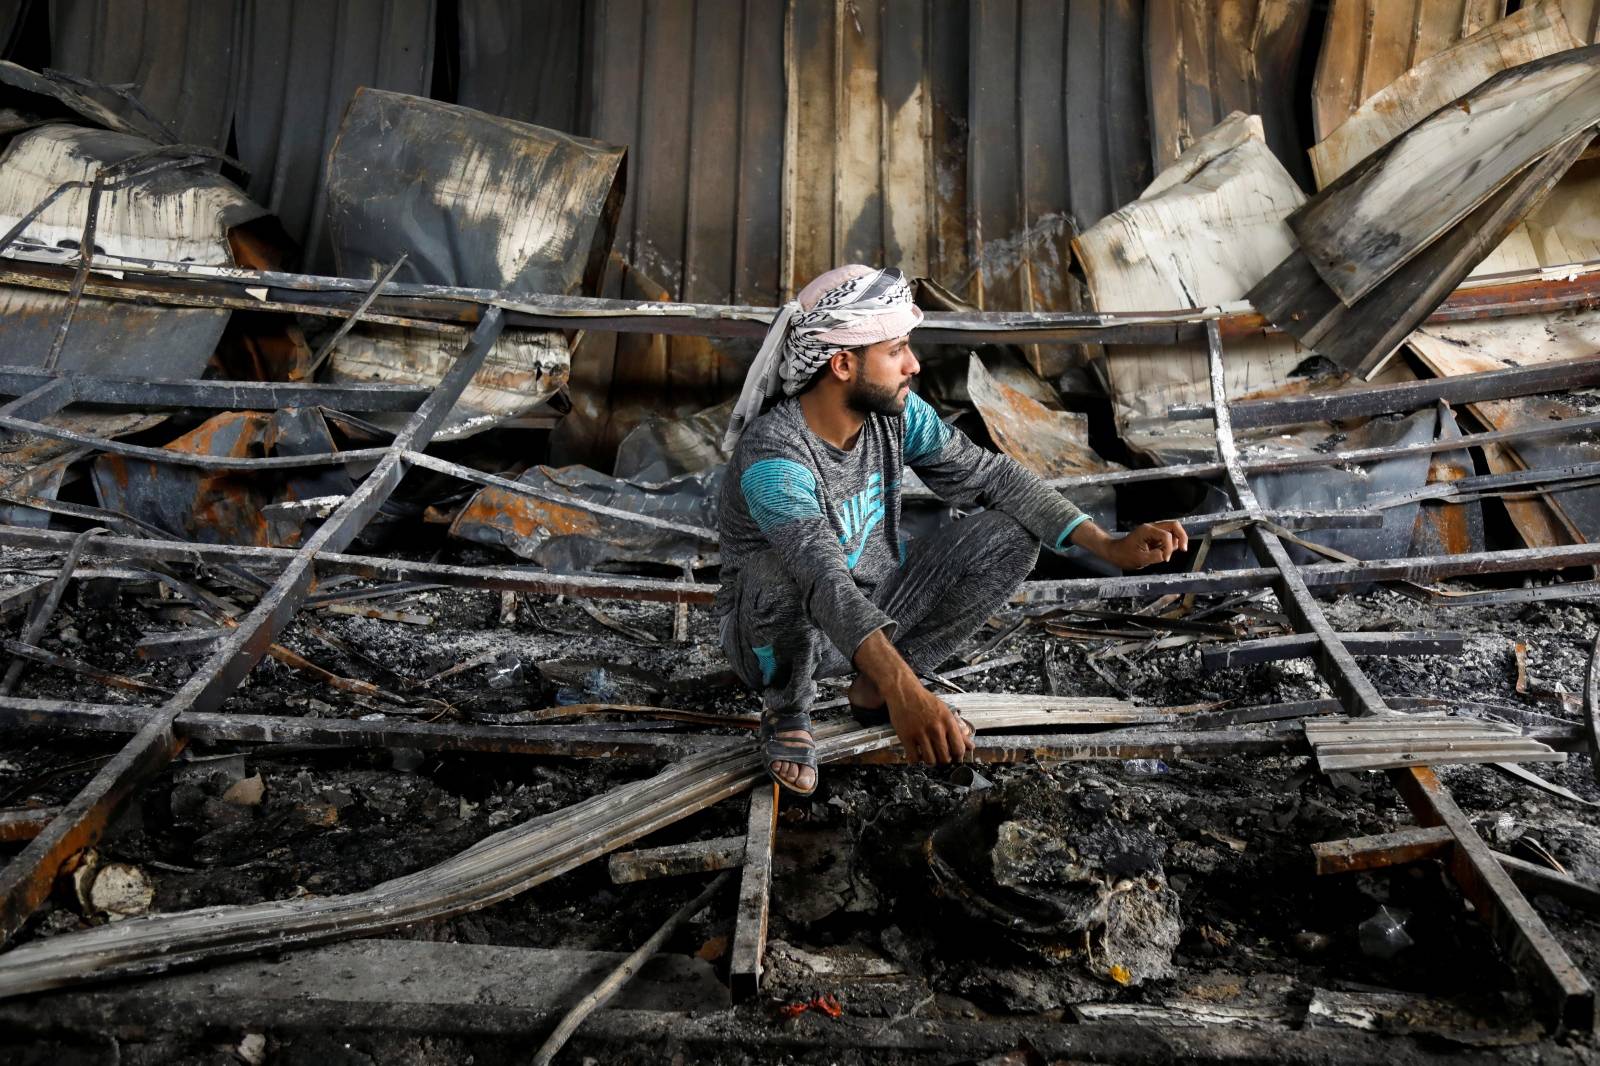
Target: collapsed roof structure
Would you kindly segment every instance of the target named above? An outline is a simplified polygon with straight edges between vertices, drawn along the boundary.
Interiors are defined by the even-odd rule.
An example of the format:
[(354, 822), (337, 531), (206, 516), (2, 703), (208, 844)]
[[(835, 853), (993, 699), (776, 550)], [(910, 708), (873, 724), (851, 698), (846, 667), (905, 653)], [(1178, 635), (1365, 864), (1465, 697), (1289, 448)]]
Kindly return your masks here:
[[(241, 1036), (235, 1054), (312, 1058), (326, 1033), (493, 1042), (525, 1036), (706, 1054), (1019, 1055), (1272, 1060), (1490, 1044), (1550, 1062), (1593, 1050), (1600, 646), (1593, 633), (1600, 522), (1592, 390), (1600, 385), (1600, 4), (1406, 1), (940, 2), (523, 5), (506, 0), (177, 3), (0, 4), (11, 61), (0, 62), (0, 616), (6, 618), (0, 830), (0, 1015), (20, 1046), (84, 1051), (78, 1034), (141, 1035), (161, 1055), (194, 1038), (193, 1014)], [(1047, 479), (1108, 527), (1180, 513), (1197, 544), (1185, 570), (1128, 576), (1050, 562), (936, 680), (979, 729), (978, 768), (908, 769), (889, 729), (831, 720), (818, 737), (831, 793), (780, 804), (748, 742), (748, 701), (730, 689), (710, 629), (726, 404), (778, 303), (823, 269), (849, 259), (899, 262), (918, 276), (925, 396), (946, 416)], [(1238, 927), (1279, 885), (1248, 883), (1248, 863), (1341, 913), (1383, 904), (1360, 928), (1301, 911), (1273, 936)], [(1395, 900), (1414, 897), (1446, 915), (1425, 950), (1460, 941), (1460, 964), (1391, 962), (1413, 938)], [(649, 879), (678, 910), (613, 980), (608, 949), (640, 942), (652, 903), (596, 880), (599, 857), (614, 887)], [(1458, 666), (1513, 654), (1500, 631), (1509, 604), (1558, 653), (1516, 642), (1514, 679)], [(1485, 778), (1498, 771), (1549, 808), (1505, 829)], [(647, 957), (689, 941), (627, 1000), (590, 1016)], [(595, 911), (567, 929), (525, 901), (588, 876), (556, 905)], [(932, 529), (949, 511), (907, 477), (908, 521)], [(482, 973), (549, 974), (510, 992)], [(1404, 868), (1448, 873), (1406, 888)], [(1475, 625), (1434, 629), (1444, 608)]]

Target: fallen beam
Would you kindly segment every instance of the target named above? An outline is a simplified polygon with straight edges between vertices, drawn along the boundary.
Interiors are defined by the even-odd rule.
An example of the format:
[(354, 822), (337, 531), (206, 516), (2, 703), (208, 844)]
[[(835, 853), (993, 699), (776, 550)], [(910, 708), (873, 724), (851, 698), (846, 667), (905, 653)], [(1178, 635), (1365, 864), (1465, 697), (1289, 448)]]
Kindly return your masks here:
[(668, 846), (613, 853), (608, 860), (608, 873), (614, 883), (623, 884), (663, 877), (684, 875), (729, 869), (743, 864), (746, 848), (746, 837), (725, 837)]
[[(1459, 375), (1393, 385), (1348, 389), (1299, 398), (1247, 401), (1231, 405), (1233, 424), (1238, 429), (1336, 420), (1409, 411), (1431, 406), (1441, 401), (1455, 405), (1590, 387), (1600, 384), (1600, 358), (1587, 357), (1522, 367)], [(1168, 416), (1176, 421), (1215, 417), (1215, 405), (1172, 405)]]
[(424, 448), (488, 355), (504, 324), (498, 311), (486, 314), (464, 351), (396, 437), (387, 455), (292, 557), (257, 603), (233, 631), (223, 638), (181, 689), (140, 728), (119, 754), (103, 766), (53, 823), (0, 871), (0, 942), (10, 939), (48, 894), (58, 870), (72, 855), (95, 842), (118, 807), (147, 776), (171, 760), (179, 746), (173, 723), (185, 711), (214, 711), (239, 686), (291, 619), (310, 590), (317, 553), (345, 548), (372, 519), (400, 481), (404, 471), (402, 456), (407, 449)]
[[(1447, 827), (1410, 828), (1391, 833), (1312, 844), (1316, 874), (1329, 875), (1377, 869), (1427, 859), (1445, 859), (1454, 848), (1455, 838)], [(1494, 852), (1496, 859), (1522, 888), (1532, 892), (1546, 894), (1593, 912), (1600, 912), (1600, 888), (1556, 871), (1500, 852)]]
[(770, 891), (778, 805), (778, 783), (772, 782), (752, 788), (734, 931), (730, 951), (729, 978), (730, 992), (736, 1002), (749, 1002), (760, 992), (770, 901)]
[[(1390, 771), (1391, 779), (1422, 826), (1445, 825), (1456, 839), (1450, 866), (1454, 880), (1477, 909), (1508, 961), (1536, 986), (1540, 1010), (1554, 1027), (1593, 1030), (1595, 1019), (1595, 990), (1519, 891), (1431, 769), (1422, 766)], [(1278, 572), (1273, 584), (1281, 607), (1290, 617), (1297, 631), (1316, 635), (1319, 645), (1315, 659), (1320, 672), (1349, 714), (1363, 716), (1388, 714), (1386, 703), (1332, 629), (1298, 569), (1276, 535), (1257, 525), (1247, 528), (1247, 537), (1257, 558)], [(1228, 469), (1227, 487), (1235, 505), (1249, 510), (1259, 504), (1242, 470), (1233, 434), (1232, 412), (1226, 395), (1221, 338), (1213, 324), (1207, 327), (1210, 376), (1219, 458)], [(1592, 360), (1591, 369), (1600, 368), (1600, 360)]]
[[(421, 386), (359, 383), (336, 385), (307, 382), (269, 382), (191, 379), (158, 381), (72, 375), (73, 402), (110, 407), (129, 407), (144, 410), (249, 410), (272, 411), (288, 407), (327, 407), (346, 412), (413, 412), (428, 397), (430, 390)], [(21, 367), (0, 367), (0, 395), (24, 396), (58, 379), (46, 371)], [(24, 412), (0, 410), (7, 417), (28, 418)]]
[[(1354, 655), (1389, 656), (1459, 655), (1465, 648), (1466, 636), (1458, 633), (1404, 632), (1356, 632), (1339, 634), (1339, 638)], [(1204, 669), (1215, 670), (1285, 659), (1310, 657), (1315, 654), (1318, 644), (1317, 637), (1309, 634), (1293, 634), (1245, 641), (1201, 650), (1201, 664)]]

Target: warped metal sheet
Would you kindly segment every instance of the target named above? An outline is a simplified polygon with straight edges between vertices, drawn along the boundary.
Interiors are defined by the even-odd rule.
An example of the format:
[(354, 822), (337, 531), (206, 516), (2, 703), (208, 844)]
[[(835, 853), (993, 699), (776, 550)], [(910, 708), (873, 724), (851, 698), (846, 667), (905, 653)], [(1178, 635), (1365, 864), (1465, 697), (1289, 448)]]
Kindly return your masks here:
[(1151, 144), (1156, 169), (1165, 169), (1200, 136), (1235, 110), (1263, 117), (1266, 141), (1283, 164), (1303, 186), (1309, 184), (1293, 93), (1302, 45), (1311, 9), (1310, 0), (1147, 0), (1145, 30), (1146, 67), (1149, 83)]
[(1088, 444), (1088, 421), (1085, 415), (1047, 408), (1035, 400), (995, 379), (975, 354), (969, 357), (967, 383), (970, 398), (996, 445), (1023, 466), (1044, 478), (1056, 478), (1121, 469), (1098, 456)]
[(1312, 107), (1316, 141), (1324, 140), (1374, 94), (1429, 57), (1490, 25), (1505, 14), (1506, 0), (1330, 0), (1312, 92)]
[(239, 158), (252, 171), (248, 192), (278, 215), (287, 231), (302, 245), (305, 266), (324, 273), (333, 271), (333, 260), (325, 226), (325, 163), (345, 108), (356, 89), (365, 86), (426, 96), (433, 67), (436, 0), (247, 0), (235, 120)]
[(962, 289), (968, 270), (965, 224), (966, 149), (962, 120), (966, 117), (968, 13), (961, 5), (930, 0), (888, 0), (875, 4), (829, 0), (820, 3), (792, 2), (785, 65), (788, 77), (789, 135), (784, 147), (786, 221), (783, 287), (790, 294), (824, 271), (845, 262), (888, 263)]
[(246, 0), (50, 0), (52, 67), (108, 84), (127, 85), (150, 111), (172, 128), (179, 141), (226, 150), (232, 126), (238, 54)]
[(131, 105), (128, 99), (103, 86), (79, 81), (72, 75), (53, 72), (39, 73), (9, 61), (0, 61), (0, 99), (12, 110), (43, 118), (85, 121), (106, 129), (143, 137), (157, 144), (174, 143), (174, 136), (163, 125), (148, 118)]
[[(263, 213), (234, 186), (202, 165), (155, 171), (126, 186), (105, 191), (100, 200), (95, 246), (98, 253), (229, 266), (234, 264), (226, 231)], [(226, 310), (151, 307), (85, 296), (81, 300), (57, 363), (61, 370), (139, 378), (193, 378), (201, 376), (230, 315)], [(103, 168), (153, 148), (148, 140), (107, 130), (52, 124), (16, 136), (0, 158), (0, 231), (9, 229), (63, 182), (91, 180)], [(0, 286), (0, 364), (42, 367), (68, 303), (65, 296), (38, 290)], [(18, 247), (75, 260), (90, 197), (89, 189), (69, 189), (36, 217), (18, 238)]]
[(1364, 372), (1374, 367), (1420, 325), (1473, 269), (1565, 175), (1583, 149), (1587, 135), (1572, 139), (1525, 170), (1358, 300), (1347, 304), (1335, 293), (1303, 249), (1297, 248), (1248, 293), (1251, 303), (1284, 331), (1348, 370)]
[(1451, 226), (1470, 214), (1529, 164), (1600, 120), (1600, 45), (1555, 54), (1500, 72), (1461, 98), (1460, 106), (1438, 110), (1292, 215), (1289, 222), (1303, 250), (1329, 287), (1347, 304), (1360, 299)]
[[(1150, 175), (1143, 87), (1142, 5), (1134, 0), (972, 0), (971, 22), (967, 221), (971, 242), (971, 283), (959, 287), (976, 307), (998, 310), (1079, 310), (1085, 305), (1080, 283), (1069, 272), (1071, 238), (1138, 194)], [(1043, 377), (1058, 374), (1068, 363), (1063, 349), (1032, 349), (1027, 354)]]
[(460, 66), (456, 102), (476, 110), (571, 133), (580, 133), (586, 118), (582, 112), (586, 20), (584, 5), (566, 0), (458, 0)]
[[(470, 541), (502, 547), (541, 566), (563, 572), (593, 570), (602, 563), (620, 561), (678, 564), (704, 559), (715, 546), (683, 530), (694, 527), (709, 531), (717, 529), (717, 499), (725, 467), (719, 466), (658, 484), (620, 480), (583, 467), (534, 467), (519, 480), (541, 490), (541, 499), (498, 488), (483, 488), (466, 505), (451, 526), (450, 534)], [(642, 524), (560, 502), (565, 496), (679, 524), (677, 529)]]
[(365, 87), (352, 98), (328, 161), (326, 201), (339, 276), (376, 278), (402, 255), (408, 256), (395, 280), (556, 295), (593, 294), (598, 290), (623, 192), (620, 174), (626, 150), (463, 107)]
[[(1293, 250), (1293, 238), (1285, 220), (1305, 197), (1264, 141), (1259, 117), (1236, 114), (1200, 138), (1177, 162), (1159, 175), (1142, 197), (1102, 220), (1073, 243), (1098, 311), (1130, 311), (1223, 304), (1238, 300)], [(1206, 350), (1202, 344), (1119, 346), (1107, 349), (1106, 366), (1118, 427), (1128, 446), (1166, 457), (1211, 454), (1210, 426), (1167, 420), (1167, 409), (1171, 404), (1203, 401), (1209, 394)], [(1232, 398), (1286, 388), (1290, 373), (1305, 357), (1292, 338), (1280, 336), (1247, 337), (1230, 345), (1225, 387)]]
[[(9, 434), (4, 450), (0, 452), (0, 495), (16, 498), (31, 497), (55, 501), (69, 465), (94, 454), (91, 448), (49, 438), (24, 434)], [(46, 424), (90, 436), (112, 439), (149, 430), (166, 421), (169, 415), (132, 412), (75, 411), (53, 413), (41, 420)], [(24, 506), (0, 503), (0, 523), (45, 528), (50, 524), (50, 514)]]
[[(302, 519), (273, 518), (264, 510), (270, 504), (332, 496), (345, 497), (354, 489), (346, 471), (336, 467), (299, 470), (287, 475), (211, 471), (109, 455), (101, 455), (93, 465), (93, 483), (100, 505), (192, 541), (263, 546), (293, 546), (302, 538)], [(171, 450), (221, 456), (320, 454), (338, 450), (318, 409), (287, 409), (274, 412), (229, 412), (217, 415), (165, 446)]]
[(722, 440), (735, 403), (731, 400), (681, 419), (652, 418), (644, 421), (629, 433), (619, 445), (615, 470), (616, 477), (639, 482), (662, 482), (682, 474), (699, 472), (726, 462), (730, 453), (722, 448)]

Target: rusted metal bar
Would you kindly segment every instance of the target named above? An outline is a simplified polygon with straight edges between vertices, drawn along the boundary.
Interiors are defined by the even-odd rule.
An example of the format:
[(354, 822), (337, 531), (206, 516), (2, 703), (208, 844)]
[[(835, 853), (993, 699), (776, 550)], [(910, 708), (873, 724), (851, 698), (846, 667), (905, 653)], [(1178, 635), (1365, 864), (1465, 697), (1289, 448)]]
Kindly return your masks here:
[(608, 859), (608, 871), (613, 883), (622, 884), (657, 878), (729, 869), (743, 864), (746, 847), (746, 837), (725, 837), (661, 847), (614, 853)]
[[(1554, 436), (1563, 436), (1600, 430), (1600, 415), (1587, 415), (1501, 430), (1486, 431), (1410, 445), (1345, 450), (1241, 462), (1242, 473), (1249, 475), (1381, 461), (1447, 452), (1484, 445)], [(1204, 462), (1049, 479), (1048, 484), (1064, 491), (1087, 486), (1102, 486), (1149, 482), (1184, 477), (1208, 479), (1223, 476), (1227, 471), (1221, 462)]]
[(152, 684), (97, 668), (78, 659), (52, 652), (29, 643), (0, 637), (0, 650), (14, 657), (12, 666), (24, 661), (29, 661), (82, 676), (106, 686), (165, 696), (171, 696), (171, 690)]
[(1264, 520), (1285, 528), (1299, 530), (1363, 528), (1380, 528), (1384, 517), (1376, 511), (1363, 509), (1337, 509), (1333, 510), (1289, 510), (1254, 512), (1239, 510), (1209, 514), (1185, 516), (1182, 521), (1185, 530), (1192, 535), (1224, 530), (1228, 527), (1239, 527), (1248, 522)]
[(228, 631), (223, 628), (212, 628), (148, 634), (136, 642), (133, 651), (140, 659), (151, 660), (198, 654), (205, 652)]
[[(1312, 844), (1316, 874), (1327, 875), (1370, 870), (1428, 859), (1448, 860), (1456, 842), (1450, 828), (1442, 826), (1416, 827), (1385, 834)], [(1600, 888), (1550, 869), (1501, 852), (1493, 852), (1494, 857), (1516, 883), (1527, 891), (1546, 894), (1591, 911), (1600, 910)]]
[(39, 807), (35, 808), (16, 808), (0, 810), (0, 842), (11, 843), (31, 840), (59, 813), (60, 807)]
[[(500, 306), (510, 327), (756, 338), (764, 335), (775, 309), (767, 307), (664, 303), (521, 294), (390, 281), (373, 305), (379, 313), (467, 324), (476, 322), (480, 307)], [(1223, 308), (1186, 308), (1167, 311), (1108, 313), (1044, 312), (928, 312), (917, 339), (928, 344), (1070, 341), (1115, 344), (1167, 344), (1201, 338), (1204, 322), (1217, 322), (1221, 336), (1234, 338), (1276, 331), (1266, 319), (1242, 302)], [(276, 303), (318, 304), (348, 312), (372, 289), (372, 281), (186, 264), (159, 264), (117, 257), (108, 261), (126, 276), (97, 278), (103, 294), (125, 287), (130, 299), (159, 300), (163, 293), (219, 296), (266, 289), (266, 300), (249, 297), (258, 310), (280, 310)], [(1600, 275), (1580, 264), (1557, 280), (1537, 272), (1500, 278), (1495, 285), (1476, 284), (1458, 289), (1427, 321), (1462, 321), (1592, 306), (1600, 301)], [(35, 261), (20, 249), (5, 257), (19, 285), (27, 273), (48, 279), (60, 268), (53, 262)]]
[(1585, 676), (1585, 685), (1583, 698), (1584, 730), (1594, 757), (1591, 761), (1591, 771), (1596, 781), (1600, 784), (1600, 634), (1597, 635), (1591, 649)]
[[(145, 410), (275, 410), (291, 407), (322, 406), (348, 412), (405, 412), (415, 410), (428, 396), (431, 390), (421, 386), (360, 383), (334, 385), (310, 382), (269, 382), (202, 380), (151, 381), (71, 375), (76, 402), (113, 407), (129, 407)], [(49, 372), (23, 367), (0, 367), (0, 395), (21, 396), (59, 378)]]
[(57, 870), (71, 855), (94, 842), (117, 807), (147, 774), (169, 761), (179, 747), (173, 723), (184, 711), (215, 711), (268, 650), (279, 631), (288, 623), (310, 589), (316, 554), (345, 548), (380, 509), (403, 475), (403, 452), (425, 446), (489, 353), (503, 326), (503, 316), (492, 310), (486, 314), (465, 350), (399, 433), (386, 456), (286, 564), (274, 582), (236, 628), (223, 639), (174, 697), (153, 714), (115, 758), (104, 766), (55, 821), (0, 872), (0, 941), (9, 940), (44, 899)]
[(1330, 875), (1371, 870), (1427, 859), (1444, 857), (1454, 846), (1454, 837), (1448, 828), (1440, 827), (1411, 827), (1398, 831), (1379, 835), (1313, 843), (1311, 847), (1317, 875)]
[(54, 370), (57, 366), (82, 297), (93, 259), (94, 244), (102, 197), (106, 187), (106, 169), (101, 169), (95, 176), (90, 187), (85, 220), (78, 248), (78, 261), (62, 316), (43, 364), (46, 370)]
[[(38, 602), (25, 624), (22, 633), (22, 643), (35, 645), (44, 632), (60, 603), (68, 583), (81, 558), (90, 539), (107, 531), (96, 526), (76, 535), (68, 548), (60, 570), (42, 601)], [(25, 667), (23, 658), (16, 658), (9, 664), (4, 677), (0, 679), (0, 696), (7, 695), (13, 690)]]
[(773, 782), (752, 788), (737, 911), (730, 953), (729, 987), (735, 1001), (749, 1001), (759, 993), (763, 964), (769, 911), (771, 878), (778, 806), (778, 784)]
[(339, 341), (343, 339), (369, 309), (387, 284), (391, 281), (408, 259), (408, 255), (403, 253), (373, 284), (371, 288), (358, 305), (346, 316), (337, 329), (320, 347), (308, 364), (305, 373), (307, 379), (314, 379), (317, 372), (328, 358)]
[(94, 449), (101, 452), (158, 463), (217, 471), (244, 471), (259, 472), (339, 465), (380, 459), (388, 453), (385, 448), (353, 449), (349, 451), (288, 456), (254, 457), (234, 457), (134, 445), (13, 417), (0, 416), (0, 429), (58, 440)]
[[(1508, 960), (1537, 987), (1542, 1010), (1555, 1026), (1591, 1030), (1595, 1020), (1595, 991), (1513, 883), (1432, 771), (1422, 766), (1392, 771), (1390, 777), (1421, 825), (1449, 827), (1456, 841), (1450, 864), (1453, 877), (1484, 920)], [(1314, 634), (1320, 643), (1315, 659), (1321, 673), (1347, 711), (1355, 716), (1384, 714), (1389, 708), (1332, 629), (1277, 536), (1257, 525), (1246, 531), (1256, 556), (1279, 572), (1274, 585), (1280, 604), (1299, 632)], [(1221, 338), (1213, 324), (1206, 329), (1218, 457), (1228, 469), (1227, 486), (1237, 507), (1257, 507), (1256, 498), (1239, 465), (1231, 415), (1224, 384)]]
[(53, 377), (47, 379), (30, 391), (0, 406), (0, 417), (36, 421), (62, 410), (74, 401), (74, 390), (72, 380), (67, 377)]
[[(1465, 648), (1465, 635), (1456, 633), (1408, 632), (1341, 633), (1338, 639), (1356, 655), (1397, 656), (1460, 654)], [(1226, 669), (1247, 664), (1314, 656), (1318, 642), (1315, 636), (1307, 633), (1238, 642), (1224, 646), (1201, 649), (1201, 666), (1208, 670)]]
[[(1582, 358), (1391, 385), (1346, 390), (1289, 399), (1246, 401), (1231, 406), (1235, 427), (1248, 428), (1334, 420), (1416, 410), (1444, 401), (1453, 405), (1589, 387), (1600, 384), (1600, 358)], [(1168, 416), (1177, 421), (1214, 417), (1215, 405), (1172, 405)]]

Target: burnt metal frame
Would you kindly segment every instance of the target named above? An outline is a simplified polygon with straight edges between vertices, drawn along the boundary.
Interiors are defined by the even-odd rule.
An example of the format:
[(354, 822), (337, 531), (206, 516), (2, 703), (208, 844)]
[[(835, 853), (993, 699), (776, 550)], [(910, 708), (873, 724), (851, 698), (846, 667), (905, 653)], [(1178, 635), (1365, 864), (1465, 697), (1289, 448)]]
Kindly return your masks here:
[(311, 591), (318, 553), (346, 548), (377, 512), (405, 475), (407, 451), (424, 448), (484, 361), (504, 327), (504, 314), (493, 308), (484, 314), (459, 358), (386, 449), (386, 454), (321, 527), (295, 552), (254, 607), (224, 638), (173, 698), (154, 712), (123, 748), (28, 846), (0, 871), (0, 942), (9, 940), (47, 896), (57, 872), (70, 856), (97, 841), (115, 810), (141, 782), (169, 762), (182, 746), (174, 725), (183, 712), (215, 712), (262, 657)]
[[(1523, 895), (1434, 772), (1425, 766), (1388, 771), (1390, 779), (1422, 827), (1445, 826), (1455, 838), (1447, 866), (1461, 891), (1472, 902), (1509, 962), (1537, 988), (1541, 1013), (1556, 1027), (1590, 1031), (1595, 1023), (1595, 991)], [(1273, 588), (1297, 632), (1313, 635), (1317, 642), (1313, 657), (1320, 672), (1348, 713), (1359, 717), (1393, 713), (1327, 620), (1278, 536), (1257, 524), (1246, 529), (1247, 540), (1259, 560), (1276, 571)], [(1222, 338), (1214, 324), (1207, 323), (1207, 345), (1218, 456), (1227, 471), (1226, 487), (1237, 506), (1248, 511), (1260, 507), (1240, 464), (1224, 382)]]

